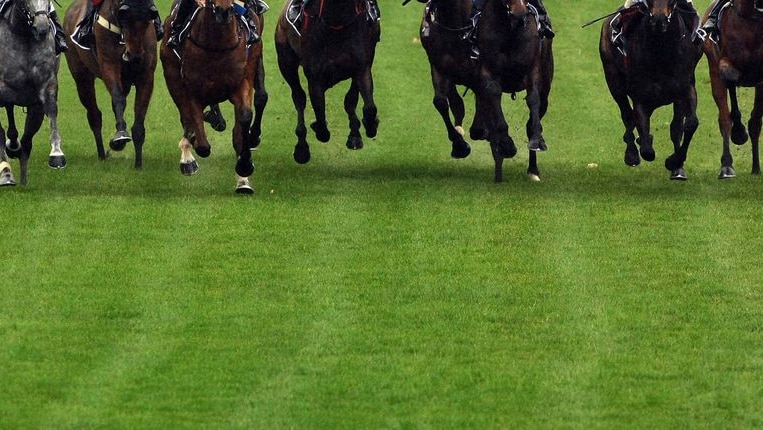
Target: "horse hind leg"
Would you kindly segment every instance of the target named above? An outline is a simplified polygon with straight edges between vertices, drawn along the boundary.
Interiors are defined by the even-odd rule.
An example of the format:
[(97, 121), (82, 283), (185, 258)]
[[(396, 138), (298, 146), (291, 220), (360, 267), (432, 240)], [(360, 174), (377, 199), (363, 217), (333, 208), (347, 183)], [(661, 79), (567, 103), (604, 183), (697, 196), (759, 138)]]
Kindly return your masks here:
[(50, 94), (45, 103), (45, 107), (46, 113), (49, 119), (50, 133), (50, 138), (51, 150), (49, 154), (48, 164), (50, 168), (57, 169), (62, 169), (66, 167), (67, 161), (64, 153), (61, 148), (61, 139), (58, 126), (57, 115), (58, 114), (57, 103), (55, 94)]
[(14, 106), (12, 105), (6, 107), (7, 117), (9, 123), (7, 133), (2, 140), (5, 147), (7, 156), (13, 159), (18, 159), (21, 155), (21, 145), (18, 139), (19, 135), (15, 120), (14, 110)]
[(760, 175), (759, 146), (759, 140), (763, 123), (763, 86), (757, 86), (755, 90), (754, 104), (748, 124), (749, 133), (752, 145), (752, 175)]
[(747, 142), (749, 137), (746, 129), (741, 119), (741, 112), (738, 105), (736, 86), (731, 85), (728, 87), (731, 106), (730, 115), (732, 121), (731, 134), (731, 142), (737, 145), (742, 145)]
[(21, 154), (19, 158), (20, 162), (21, 179), (20, 181), (21, 185), (26, 185), (28, 181), (28, 162), (31, 155), (34, 135), (38, 132), (42, 124), (44, 117), (44, 113), (41, 107), (30, 107), (27, 113), (24, 130), (20, 140), (22, 149)]
[(6, 153), (6, 136), (5, 131), (0, 124), (0, 187), (11, 186), (17, 185), (13, 176), (10, 164), (8, 163)]
[[(458, 159), (465, 158), (470, 155), (471, 150), (470, 146), (463, 137), (464, 133), (462, 125), (465, 114), (465, 110), (463, 100), (458, 93), (455, 85), (451, 84), (447, 84), (447, 97), (442, 88), (436, 88), (433, 103), (434, 107), (440, 114), (444, 122), (449, 139), (451, 143), (451, 157)], [(450, 113), (453, 112), (454, 121), (451, 121)]]
[(347, 148), (353, 150), (358, 150), (363, 148), (364, 144), (360, 132), (360, 127), (361, 123), (356, 113), (356, 109), (359, 99), (359, 92), (354, 80), (344, 98), (344, 108), (349, 120), (349, 133), (346, 144)]
[(188, 138), (185, 135), (180, 141), (178, 145), (181, 152), (180, 165), (180, 171), (182, 175), (189, 176), (193, 175), (198, 172), (199, 167), (197, 162), (192, 153), (192, 144)]
[(278, 63), (279, 69), (284, 79), (290, 87), (292, 100), (297, 116), (297, 124), (295, 128), (295, 134), (297, 138), (297, 142), (294, 148), (293, 155), (294, 161), (300, 164), (305, 164), (309, 162), (311, 157), (309, 146), (307, 139), (307, 129), (305, 125), (305, 112), (307, 100), (307, 96), (301, 84), (298, 71), (299, 65), (299, 58), (287, 47), (277, 45)]
[(77, 88), (78, 97), (81, 104), (85, 107), (88, 124), (94, 137), (97, 152), (99, 160), (107, 160), (108, 154), (105, 150), (103, 142), (102, 131), (102, 123), (103, 125), (102, 113), (98, 106), (95, 90), (95, 76), (89, 73), (85, 74), (79, 74), (75, 75), (73, 71), (74, 80)]
[(674, 114), (670, 126), (670, 133), (674, 148), (674, 153), (665, 160), (665, 168), (671, 172), (670, 180), (685, 180), (688, 178), (684, 168), (684, 164), (686, 160), (689, 147), (694, 134), (698, 127), (699, 121), (696, 115), (696, 92), (693, 92), (693, 98), (687, 103), (674, 103)]
[(250, 149), (256, 149), (259, 145), (261, 141), (262, 125), (263, 114), (269, 98), (265, 85), (264, 79), (265, 75), (264, 67), (262, 62), (260, 62), (254, 83), (254, 118), (250, 129), (251, 143)]

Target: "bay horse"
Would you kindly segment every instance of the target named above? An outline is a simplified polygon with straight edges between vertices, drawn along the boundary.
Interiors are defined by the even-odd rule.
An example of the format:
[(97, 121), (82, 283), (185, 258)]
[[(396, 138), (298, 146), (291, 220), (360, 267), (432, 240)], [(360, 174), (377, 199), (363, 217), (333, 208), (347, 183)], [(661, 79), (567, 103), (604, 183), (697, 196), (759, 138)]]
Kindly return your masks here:
[(456, 158), (464, 158), (470, 155), (471, 148), (464, 138), (463, 121), (466, 114), (463, 99), (459, 94), (456, 85), (462, 85), (473, 89), (478, 87), (480, 76), (478, 63), (471, 59), (469, 43), (464, 36), (471, 28), (471, 0), (432, 0), (425, 7), (420, 29), (420, 39), (429, 61), (434, 92), (433, 105), (443, 119), (451, 146), (451, 157)]
[[(101, 79), (109, 92), (116, 121), (115, 133), (108, 143), (111, 150), (120, 151), (132, 140), (134, 144), (135, 154), (134, 168), (142, 168), (142, 150), (145, 139), (145, 120), (154, 86), (154, 76), (157, 60), (157, 40), (153, 21), (158, 15), (152, 0), (103, 0), (99, 9), (99, 18), (93, 27), (94, 47), (89, 51), (71, 42), (66, 54), (67, 64), (76, 85), (80, 102), (85, 107), (89, 126), (93, 134), (99, 159), (104, 160), (108, 157), (103, 145), (102, 128), (102, 114), (97, 102), (95, 88), (95, 78)], [(88, 0), (75, 0), (66, 11), (64, 27), (70, 36), (88, 11)], [(128, 95), (134, 85), (135, 91), (133, 124), (128, 134), (125, 116)]]
[[(627, 22), (629, 28), (624, 53), (617, 49), (612, 40), (612, 22), (617, 18), (616, 14), (603, 22), (601, 33), (599, 49), (605, 77), (610, 93), (618, 106), (625, 129), (623, 140), (626, 144), (624, 161), (627, 166), (638, 166), (642, 158), (650, 162), (656, 159), (650, 127), (651, 114), (660, 106), (673, 105), (673, 116), (670, 125), (670, 135), (674, 151), (664, 162), (672, 180), (687, 180), (684, 166), (691, 140), (699, 124), (696, 113), (697, 101), (694, 72), (702, 53), (702, 47), (691, 40), (694, 30), (691, 23), (687, 23), (676, 6), (676, 0), (646, 0), (646, 6), (639, 9)], [(638, 139), (634, 133), (634, 128), (638, 133)]]
[[(748, 139), (748, 133), (741, 121), (741, 113), (738, 106), (737, 87), (755, 87), (754, 105), (748, 123), (749, 135), (752, 145), (752, 174), (760, 175), (759, 144), (763, 114), (763, 0), (734, 0), (721, 12), (718, 22), (720, 32), (719, 45), (707, 38), (704, 45), (704, 49), (708, 62), (713, 97), (719, 111), (718, 122), (723, 141), (723, 149), (719, 179), (732, 178), (736, 176), (733, 166), (733, 158), (730, 151), (729, 140), (738, 145), (744, 144)], [(731, 102), (731, 110), (728, 104), (729, 97)], [(704, 15), (706, 20), (710, 10)]]
[(297, 112), (297, 125), (295, 132), (298, 140), (293, 153), (294, 160), (301, 164), (308, 163), (311, 158), (304, 115), (306, 104), (306, 95), (300, 82), (299, 70), (300, 64), (307, 81), (311, 104), (315, 115), (315, 121), (310, 125), (320, 142), (328, 142), (330, 138), (325, 112), (325, 92), (340, 82), (350, 79), (351, 84), (344, 98), (344, 108), (349, 120), (350, 131), (346, 143), (348, 149), (362, 149), (363, 141), (359, 131), (361, 122), (358, 118), (355, 111), (360, 95), (364, 101), (362, 122), (368, 138), (376, 137), (378, 126), (377, 109), (373, 96), (372, 67), (376, 45), (380, 37), (380, 25), (378, 20), (370, 22), (366, 16), (367, 1), (363, 0), (313, 0), (305, 6), (303, 25), (298, 30), (288, 22), (287, 14), (291, 1), (285, 2), (275, 30), (275, 44), (280, 72), (291, 89), (292, 100)]
[(503, 93), (509, 93), (514, 97), (516, 92), (525, 91), (529, 117), (525, 127), (528, 139), (529, 161), (528, 174), (532, 180), (539, 180), (536, 153), (547, 150), (541, 122), (548, 108), (548, 99), (553, 78), (554, 64), (551, 39), (540, 37), (538, 17), (529, 6), (527, 0), (488, 0), (484, 6), (478, 36), (480, 56), (479, 85), (474, 89), (476, 96), (476, 116), (469, 133), (473, 139), (488, 138), (494, 160), (494, 182), (503, 182), (502, 164), (504, 159), (516, 156), (517, 148), (509, 133), (508, 124), (504, 115), (501, 103)]
[[(56, 54), (51, 23), (49, 18), (50, 0), (11, 0), (0, 12), (0, 82), (0, 106), (5, 107), (9, 124), (7, 136), (4, 129), (0, 123), (0, 186), (16, 185), (7, 157), (20, 159), (21, 184), (26, 186), (28, 179), (28, 161), (31, 153), (34, 135), (38, 132), (46, 115), (49, 117), (51, 150), (48, 163), (51, 168), (62, 168), (66, 166), (66, 158), (62, 151), (57, 119), (58, 75), (60, 59)], [(23, 134), (19, 142), (14, 113), (14, 106), (21, 106), (27, 109)]]
[[(182, 49), (182, 60), (166, 45), (170, 26), (176, 10), (165, 20), (165, 34), (160, 51), (165, 80), (171, 96), (179, 111), (183, 132), (179, 145), (181, 152), (180, 169), (183, 174), (192, 175), (199, 169), (191, 149), (202, 158), (210, 156), (211, 148), (205, 131), (203, 108), (228, 100), (234, 105), (234, 125), (232, 133), (233, 146), (237, 156), (235, 171), (238, 176), (235, 192), (241, 194), (250, 194), (254, 192), (249, 179), (255, 169), (250, 155), (256, 138), (250, 129), (253, 115), (252, 108), (255, 77), (262, 61), (262, 43), (247, 46), (244, 25), (235, 13), (233, 0), (199, 0), (190, 22), (189, 32)], [(259, 17), (254, 16), (257, 27), (261, 28)]]

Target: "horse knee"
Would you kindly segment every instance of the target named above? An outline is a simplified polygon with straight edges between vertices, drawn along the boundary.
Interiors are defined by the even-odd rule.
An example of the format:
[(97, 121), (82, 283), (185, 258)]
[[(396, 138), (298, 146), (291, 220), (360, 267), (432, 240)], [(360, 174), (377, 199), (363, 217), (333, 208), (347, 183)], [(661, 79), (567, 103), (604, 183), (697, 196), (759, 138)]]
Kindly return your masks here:
[(697, 129), (699, 125), (699, 121), (697, 116), (693, 115), (688, 117), (687, 118), (684, 124), (684, 132), (687, 133), (694, 133)]
[(448, 101), (446, 97), (440, 96), (435, 96), (433, 100), (433, 104), (438, 111), (440, 112), (447, 111), (448, 107)]
[(253, 113), (251, 109), (245, 108), (241, 108), (243, 109), (239, 109), (237, 113), (237, 117), (239, 122), (247, 124), (247, 125), (251, 123), (253, 117)]

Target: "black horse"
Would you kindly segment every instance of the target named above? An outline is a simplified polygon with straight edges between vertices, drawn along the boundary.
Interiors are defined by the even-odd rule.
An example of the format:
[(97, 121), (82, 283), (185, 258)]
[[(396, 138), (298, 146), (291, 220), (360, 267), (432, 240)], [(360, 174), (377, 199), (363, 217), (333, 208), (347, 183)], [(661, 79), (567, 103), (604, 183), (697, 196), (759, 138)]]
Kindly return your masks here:
[[(650, 133), (650, 117), (659, 106), (673, 105), (673, 116), (670, 126), (670, 134), (675, 152), (665, 160), (665, 166), (671, 173), (670, 179), (687, 180), (684, 164), (692, 137), (699, 123), (696, 113), (697, 99), (694, 74), (696, 66), (702, 54), (701, 46), (692, 41), (694, 29), (676, 8), (676, 0), (647, 0), (647, 4), (632, 12), (633, 16), (628, 17), (625, 49), (621, 50), (613, 43), (613, 21), (623, 17), (613, 16), (603, 23), (600, 40), (600, 55), (607, 84), (612, 96), (619, 107), (625, 130), (623, 139), (626, 144), (624, 162), (629, 166), (637, 166), (641, 160), (653, 161), (656, 156), (653, 146), (653, 137)], [(638, 132), (638, 139), (634, 133), (634, 127)]]
[(300, 64), (307, 80), (310, 99), (316, 120), (311, 126), (318, 140), (325, 143), (331, 140), (325, 113), (325, 92), (339, 82), (350, 79), (351, 83), (344, 100), (344, 107), (349, 119), (350, 132), (346, 144), (349, 149), (362, 149), (363, 143), (359, 130), (361, 122), (355, 112), (360, 95), (364, 102), (362, 120), (367, 136), (371, 138), (376, 137), (378, 125), (377, 109), (373, 96), (373, 80), (371, 71), (376, 45), (380, 37), (380, 25), (378, 20), (369, 19), (366, 0), (312, 0), (305, 8), (305, 16), (302, 26), (298, 30), (289, 20), (287, 14), (292, 2), (286, 2), (279, 18), (275, 32), (275, 42), (280, 72), (290, 87), (298, 118), (295, 133), (298, 139), (293, 155), (296, 162), (303, 164), (311, 160), (304, 115), (306, 104), (306, 96), (300, 81), (299, 70)]
[(470, 131), (472, 138), (486, 137), (490, 143), (495, 165), (494, 179), (497, 183), (502, 181), (502, 159), (513, 157), (518, 150), (509, 134), (501, 103), (502, 94), (526, 91), (526, 101), (529, 111), (529, 118), (525, 126), (530, 154), (528, 173), (534, 180), (540, 178), (535, 153), (547, 150), (541, 122), (547, 110), (554, 68), (551, 39), (540, 37), (538, 16), (529, 7), (527, 0), (488, 0), (483, 9), (478, 40), (479, 49), (481, 53), (480, 84), (475, 90), (477, 95), (477, 115)]
[[(730, 151), (729, 140), (738, 145), (745, 143), (748, 138), (747, 131), (741, 121), (741, 113), (739, 109), (736, 90), (737, 87), (755, 87), (754, 106), (748, 123), (749, 137), (752, 142), (752, 174), (760, 174), (759, 149), (759, 140), (763, 115), (763, 47), (763, 0), (734, 0), (722, 13), (719, 20), (720, 34), (720, 44), (707, 39), (704, 46), (708, 62), (713, 96), (719, 111), (718, 121), (723, 141), (723, 149), (719, 179), (734, 178), (733, 158)], [(729, 109), (727, 93), (731, 101), (731, 109)]]
[(456, 85), (463, 85), (469, 88), (478, 88), (480, 80), (479, 65), (470, 58), (469, 41), (464, 37), (471, 28), (470, 12), (472, 0), (432, 0), (425, 8), (420, 31), (422, 45), (426, 52), (429, 60), (434, 91), (433, 104), (443, 119), (451, 145), (451, 157), (456, 158), (465, 158), (470, 154), (471, 148), (464, 138), (463, 122), (465, 115), (465, 109), (463, 99), (458, 93)]

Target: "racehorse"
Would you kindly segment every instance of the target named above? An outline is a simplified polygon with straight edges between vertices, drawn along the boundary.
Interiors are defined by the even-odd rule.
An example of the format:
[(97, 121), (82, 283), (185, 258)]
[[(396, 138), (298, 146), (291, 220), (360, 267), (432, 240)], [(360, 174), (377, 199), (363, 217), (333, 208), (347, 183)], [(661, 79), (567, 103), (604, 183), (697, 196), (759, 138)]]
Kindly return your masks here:
[(463, 122), (465, 111), (463, 99), (458, 93), (456, 85), (463, 85), (469, 88), (478, 88), (480, 75), (478, 63), (471, 60), (469, 42), (463, 37), (471, 28), (470, 12), (472, 0), (436, 0), (428, 3), (422, 19), (420, 32), (422, 45), (426, 52), (429, 60), (434, 91), (433, 104), (443, 119), (451, 146), (451, 157), (456, 158), (466, 158), (471, 152), (470, 145), (464, 140)]
[(525, 127), (528, 139), (529, 159), (528, 175), (535, 180), (539, 180), (536, 153), (548, 149), (542, 134), (541, 121), (547, 110), (554, 68), (552, 48), (552, 39), (540, 38), (538, 17), (529, 6), (527, 0), (488, 0), (483, 9), (478, 36), (478, 44), (480, 55), (480, 80), (475, 92), (477, 99), (475, 119), (470, 129), (472, 139), (487, 138), (490, 144), (495, 166), (494, 181), (500, 183), (503, 179), (502, 165), (505, 158), (512, 158), (518, 150), (508, 131), (508, 125), (501, 105), (502, 93), (511, 93), (513, 98), (517, 92), (526, 91), (526, 101), (529, 111), (529, 117)]
[[(250, 129), (253, 114), (252, 109), (255, 76), (262, 60), (262, 43), (257, 43), (248, 47), (244, 25), (235, 13), (233, 0), (205, 0), (192, 15), (188, 35), (183, 46), (181, 59), (166, 44), (175, 10), (165, 21), (165, 36), (162, 42), (160, 53), (166, 83), (171, 96), (179, 111), (183, 132), (179, 145), (181, 152), (180, 170), (184, 175), (193, 175), (198, 169), (198, 165), (191, 152), (192, 147), (201, 158), (209, 156), (211, 149), (204, 127), (203, 108), (229, 99), (234, 107), (233, 147), (237, 154), (236, 172), (238, 176), (236, 192), (242, 194), (254, 193), (248, 178), (254, 172), (254, 166), (251, 159), (251, 150), (259, 136), (255, 136)], [(259, 18), (255, 16), (256, 28), (262, 28)]]
[(377, 109), (373, 96), (373, 81), (371, 69), (375, 54), (376, 45), (380, 37), (380, 26), (378, 20), (369, 21), (367, 17), (367, 2), (363, 0), (315, 0), (306, 5), (303, 24), (299, 30), (288, 21), (287, 13), (292, 1), (286, 2), (279, 18), (275, 32), (275, 42), (280, 72), (291, 89), (292, 100), (297, 112), (297, 126), (295, 132), (298, 139), (293, 155), (295, 162), (302, 164), (309, 162), (310, 154), (304, 116), (306, 104), (306, 95), (301, 85), (298, 71), (300, 64), (307, 80), (311, 103), (316, 119), (311, 126), (318, 140), (325, 143), (331, 140), (325, 113), (325, 91), (342, 81), (351, 79), (350, 87), (344, 98), (344, 108), (348, 116), (350, 132), (345, 145), (350, 149), (362, 149), (363, 142), (360, 132), (360, 122), (355, 111), (360, 95), (364, 101), (362, 122), (368, 138), (376, 137), (378, 126)]
[[(107, 158), (102, 135), (102, 114), (98, 106), (95, 90), (95, 78), (102, 79), (109, 92), (116, 121), (116, 130), (108, 145), (112, 150), (121, 151), (132, 140), (134, 144), (136, 169), (142, 168), (142, 150), (145, 139), (145, 119), (154, 86), (154, 74), (156, 66), (157, 46), (156, 33), (153, 23), (158, 14), (152, 0), (103, 0), (100, 6), (97, 24), (93, 26), (94, 46), (90, 51), (71, 43), (66, 53), (67, 64), (75, 82), (80, 101), (87, 111), (87, 119), (95, 140), (98, 156), (102, 161)], [(70, 36), (87, 12), (89, 0), (75, 0), (66, 11), (64, 27)], [(127, 132), (125, 113), (127, 98), (133, 86), (135, 87), (134, 116), (131, 134)]]
[[(49, 166), (53, 168), (63, 168), (66, 164), (65, 156), (61, 149), (61, 139), (59, 133), (57, 119), (58, 110), (57, 106), (59, 58), (56, 54), (49, 15), (50, 0), (11, 0), (0, 13), (0, 96), (0, 106), (5, 107), (9, 124), (7, 138), (5, 130), (0, 124), (0, 186), (16, 185), (7, 158), (20, 158), (21, 185), (27, 184), (28, 176), (28, 161), (32, 149), (33, 137), (39, 130), (46, 114), (49, 118), (51, 150), (49, 157)], [(14, 106), (22, 106), (28, 108), (23, 133), (19, 142), (14, 115)]]
[[(755, 87), (754, 104), (748, 124), (750, 139), (752, 143), (752, 174), (760, 175), (759, 148), (759, 140), (763, 115), (763, 0), (734, 0), (722, 12), (719, 18), (720, 39), (718, 44), (708, 38), (705, 42), (704, 49), (708, 62), (713, 96), (719, 112), (718, 121), (723, 141), (723, 149), (719, 179), (732, 178), (736, 176), (733, 166), (733, 158), (730, 151), (729, 139), (739, 146), (748, 140), (748, 133), (741, 121), (741, 113), (738, 106), (736, 87)], [(729, 110), (728, 97), (732, 102)]]
[[(646, 7), (641, 8), (627, 21), (628, 31), (624, 54), (614, 45), (612, 38), (612, 23), (618, 16), (613, 16), (603, 22), (600, 40), (600, 54), (606, 81), (612, 96), (619, 108), (625, 129), (623, 139), (626, 144), (624, 159), (625, 165), (634, 166), (640, 164), (641, 158), (652, 162), (656, 157), (650, 132), (650, 117), (659, 106), (673, 105), (673, 116), (670, 126), (670, 135), (674, 151), (665, 161), (665, 167), (671, 172), (670, 178), (676, 180), (687, 180), (687, 175), (683, 167), (693, 135), (699, 123), (696, 113), (697, 99), (694, 74), (695, 68), (702, 54), (701, 46), (692, 42), (693, 29), (676, 8), (676, 0), (646, 0)], [(638, 139), (634, 133), (634, 127), (638, 133)]]

